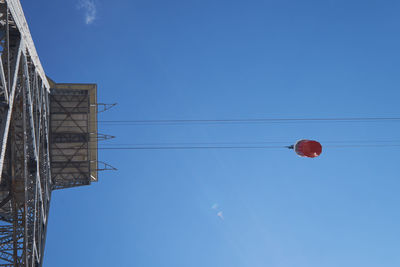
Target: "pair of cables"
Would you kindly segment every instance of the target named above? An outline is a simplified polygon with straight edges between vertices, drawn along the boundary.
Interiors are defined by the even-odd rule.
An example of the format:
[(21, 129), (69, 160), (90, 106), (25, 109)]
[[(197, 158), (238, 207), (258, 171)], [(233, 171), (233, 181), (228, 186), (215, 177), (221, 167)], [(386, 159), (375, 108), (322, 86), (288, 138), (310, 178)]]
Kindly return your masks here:
[[(215, 125), (238, 124), (289, 123), (354, 123), (365, 122), (369, 123), (378, 122), (400, 122), (400, 117), (336, 117), (334, 118), (258, 118), (236, 119), (173, 119), (151, 120), (102, 120), (98, 121), (99, 124), (106, 127), (113, 126), (132, 126), (155, 125), (163, 126), (164, 125)], [(263, 142), (206, 142), (202, 143), (197, 142), (159, 143), (145, 143), (123, 144), (105, 144), (97, 148), (100, 150), (186, 150), (209, 149), (270, 149), (287, 148), (291, 142), (271, 141)], [(322, 141), (325, 147), (349, 148), (374, 147), (400, 147), (400, 140), (352, 140), (350, 141)]]
[[(185, 142), (181, 143), (145, 143), (123, 144), (117, 144), (103, 145), (97, 149), (102, 150), (183, 150), (216, 149), (271, 149), (288, 148), (288, 144), (292, 142), (288, 141), (289, 142), (210, 142), (203, 142), (189, 143)], [(362, 141), (329, 141), (323, 142), (324, 147), (333, 148), (347, 148), (386, 147), (400, 147), (400, 140), (364, 140)]]
[(214, 125), (223, 124), (250, 124), (273, 123), (313, 123), (340, 122), (338, 123), (348, 122), (352, 123), (359, 122), (391, 122), (400, 121), (400, 117), (351, 117), (347, 118), (343, 117), (338, 117), (334, 118), (258, 118), (236, 119), (173, 119), (151, 120), (101, 120), (97, 123), (107, 126), (125, 126), (132, 125), (130, 126), (149, 125), (180, 125), (209, 124)]

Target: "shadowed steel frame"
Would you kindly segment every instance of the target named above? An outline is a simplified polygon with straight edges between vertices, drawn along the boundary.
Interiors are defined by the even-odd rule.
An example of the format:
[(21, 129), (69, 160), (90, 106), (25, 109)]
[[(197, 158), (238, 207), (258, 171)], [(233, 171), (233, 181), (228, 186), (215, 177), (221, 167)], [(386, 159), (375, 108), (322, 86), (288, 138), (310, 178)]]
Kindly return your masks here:
[[(97, 160), (97, 124), (96, 85), (68, 84), (56, 84), (46, 77), (40, 62), (25, 18), (19, 0), (0, 0), (0, 137), (1, 141), (0, 152), (0, 266), (42, 266), (49, 210), (52, 190), (88, 184), (97, 180), (98, 165)], [(65, 118), (60, 122), (50, 122), (53, 115)], [(53, 176), (51, 166), (54, 162), (55, 171)], [(50, 112), (52, 106), (53, 113)]]

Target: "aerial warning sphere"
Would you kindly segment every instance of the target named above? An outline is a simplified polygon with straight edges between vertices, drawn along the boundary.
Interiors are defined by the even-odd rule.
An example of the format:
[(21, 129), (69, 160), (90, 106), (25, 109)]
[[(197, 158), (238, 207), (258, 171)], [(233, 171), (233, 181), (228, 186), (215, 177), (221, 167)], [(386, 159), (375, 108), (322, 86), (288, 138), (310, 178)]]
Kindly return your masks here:
[(316, 141), (312, 140), (300, 140), (294, 145), (294, 149), (297, 154), (302, 157), (306, 157), (313, 158), (319, 156), (322, 152), (322, 147), (320, 143)]

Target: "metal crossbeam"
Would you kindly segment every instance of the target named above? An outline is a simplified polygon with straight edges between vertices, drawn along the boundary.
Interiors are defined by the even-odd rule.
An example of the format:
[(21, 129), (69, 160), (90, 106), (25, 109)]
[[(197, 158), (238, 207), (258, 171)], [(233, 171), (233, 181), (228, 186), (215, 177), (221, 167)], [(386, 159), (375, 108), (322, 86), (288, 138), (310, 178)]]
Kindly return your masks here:
[(50, 86), (42, 66), (38, 55), (26, 20), (23, 11), (22, 7), (19, 0), (2, 0), (7, 3), (9, 11), (10, 12), (14, 22), (20, 33), (20, 35), (32, 60), (32, 64), (33, 64), (45, 87), (49, 92)]

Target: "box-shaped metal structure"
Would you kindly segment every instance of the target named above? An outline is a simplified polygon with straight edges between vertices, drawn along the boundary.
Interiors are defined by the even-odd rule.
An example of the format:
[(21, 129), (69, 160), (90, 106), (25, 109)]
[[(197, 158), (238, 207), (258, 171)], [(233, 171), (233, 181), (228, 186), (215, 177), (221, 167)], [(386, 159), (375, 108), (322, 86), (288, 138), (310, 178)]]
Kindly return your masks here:
[(94, 181), (98, 181), (97, 126), (97, 84), (84, 84), (54, 83), (50, 79), (50, 155), (52, 174), (53, 189), (60, 189), (78, 186), (87, 185)]

